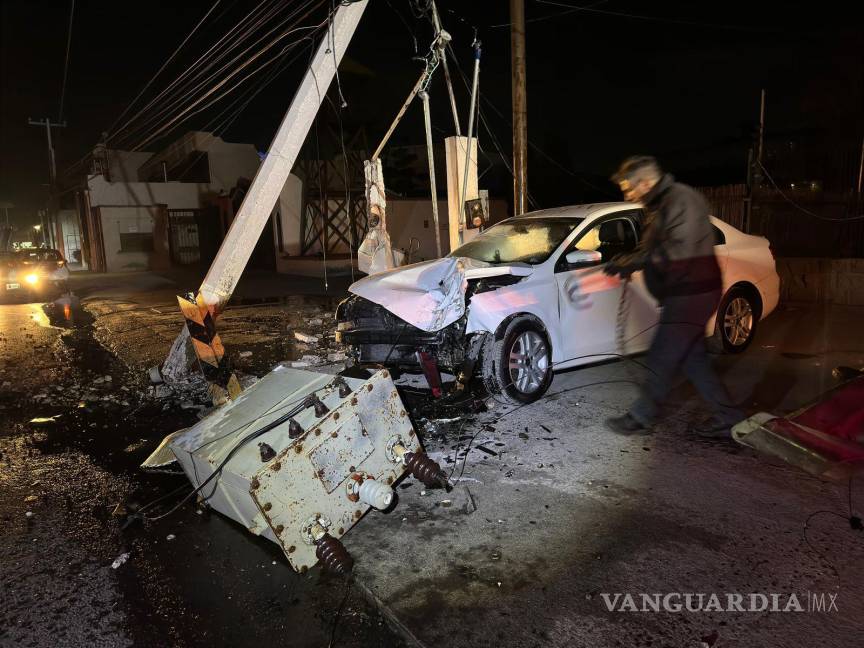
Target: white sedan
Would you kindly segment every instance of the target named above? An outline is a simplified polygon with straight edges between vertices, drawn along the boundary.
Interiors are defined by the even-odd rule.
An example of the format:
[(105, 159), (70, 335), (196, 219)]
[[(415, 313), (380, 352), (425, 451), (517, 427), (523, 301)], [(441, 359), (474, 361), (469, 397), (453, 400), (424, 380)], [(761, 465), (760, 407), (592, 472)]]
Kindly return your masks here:
[[(605, 203), (543, 210), (508, 219), (494, 226), (444, 258), (403, 267), (361, 279), (348, 288), (351, 294), (337, 309), (337, 337), (352, 348), (358, 363), (427, 370), (435, 365), (453, 373), (463, 383), (476, 376), (482, 379), (489, 390), (515, 402), (532, 402), (548, 390), (554, 371), (644, 352), (650, 344), (659, 316), (658, 304), (645, 287), (641, 271), (625, 283), (597, 270), (617, 253), (628, 252), (638, 244), (644, 212), (630, 203)], [(712, 217), (716, 255), (723, 274), (723, 294), (717, 313), (706, 330), (710, 345), (719, 351), (742, 352), (752, 341), (758, 322), (774, 310), (779, 298), (779, 280), (769, 242), (763, 237), (748, 235)]]

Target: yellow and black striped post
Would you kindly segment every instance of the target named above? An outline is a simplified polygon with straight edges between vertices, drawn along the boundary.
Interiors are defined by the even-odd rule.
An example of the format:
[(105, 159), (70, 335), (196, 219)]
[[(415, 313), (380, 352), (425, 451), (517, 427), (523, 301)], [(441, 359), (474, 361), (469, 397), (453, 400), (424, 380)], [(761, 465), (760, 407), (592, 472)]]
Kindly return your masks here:
[(200, 293), (188, 293), (184, 296), (178, 296), (178, 302), (186, 324), (200, 368), (210, 387), (210, 393), (214, 404), (220, 404), (227, 399), (234, 400), (242, 390), (236, 377), (232, 371), (223, 345), (215, 327), (215, 316), (213, 310), (207, 306)]

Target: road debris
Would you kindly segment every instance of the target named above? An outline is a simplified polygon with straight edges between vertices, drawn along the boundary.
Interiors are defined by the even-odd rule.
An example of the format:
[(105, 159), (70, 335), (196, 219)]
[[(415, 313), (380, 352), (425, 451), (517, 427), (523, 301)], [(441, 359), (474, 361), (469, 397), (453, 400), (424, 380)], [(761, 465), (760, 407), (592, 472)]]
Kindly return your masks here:
[(123, 553), (114, 560), (111, 565), (111, 568), (116, 570), (121, 566), (126, 563), (130, 556), (130, 553)]
[(166, 536), (166, 540), (169, 541), (173, 541), (176, 537), (174, 534), (170, 534)]
[(247, 358), (252, 357), (253, 353), (250, 351), (242, 351), (238, 354), (240, 358)]
[(319, 342), (319, 337), (302, 332), (298, 331), (295, 331), (294, 334), (295, 339), (306, 344), (317, 345)]

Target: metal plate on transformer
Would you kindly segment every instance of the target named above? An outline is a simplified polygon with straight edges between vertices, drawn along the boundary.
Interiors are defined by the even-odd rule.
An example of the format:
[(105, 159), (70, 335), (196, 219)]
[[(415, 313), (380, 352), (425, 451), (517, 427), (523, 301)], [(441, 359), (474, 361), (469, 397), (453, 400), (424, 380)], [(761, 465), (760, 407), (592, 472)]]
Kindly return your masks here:
[(327, 494), (331, 493), (349, 477), (352, 471), (350, 467), (359, 465), (373, 453), (374, 445), (363, 427), (358, 414), (353, 414), (333, 433), (336, 437), (331, 436), (309, 453), (309, 459), (318, 477), (323, 483)]

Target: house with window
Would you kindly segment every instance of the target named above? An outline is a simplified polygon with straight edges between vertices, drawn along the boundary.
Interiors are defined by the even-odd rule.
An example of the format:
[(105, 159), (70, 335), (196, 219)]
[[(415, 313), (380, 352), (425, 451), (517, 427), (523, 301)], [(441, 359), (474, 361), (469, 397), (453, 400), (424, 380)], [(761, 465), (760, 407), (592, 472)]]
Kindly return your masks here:
[[(76, 241), (81, 252), (76, 255), (73, 250), (61, 250), (68, 258), (80, 257), (83, 268), (101, 272), (114, 272), (165, 269), (173, 265), (187, 265), (208, 262), (215, 255), (239, 205), (238, 201), (259, 169), (260, 157), (253, 144), (227, 142), (209, 132), (193, 131), (158, 152), (132, 152), (97, 146), (79, 171), (79, 179), (65, 195), (74, 198), (74, 204), (61, 212), (58, 241)], [(289, 195), (280, 197), (280, 203), (302, 200), (298, 181), (286, 183)], [(271, 223), (268, 230), (274, 238), (278, 228)], [(268, 255), (275, 256), (272, 245)]]

